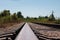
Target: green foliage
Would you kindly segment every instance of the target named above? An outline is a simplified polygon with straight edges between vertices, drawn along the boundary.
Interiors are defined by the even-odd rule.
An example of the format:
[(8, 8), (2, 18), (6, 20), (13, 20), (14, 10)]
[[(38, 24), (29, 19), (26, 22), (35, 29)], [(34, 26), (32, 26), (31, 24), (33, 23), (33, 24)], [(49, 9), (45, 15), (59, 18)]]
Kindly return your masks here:
[(60, 24), (60, 18), (58, 19), (57, 19), (55, 23)]
[(5, 10), (1, 12), (0, 13), (0, 25), (4, 24), (5, 23), (15, 23), (16, 22), (17, 23), (25, 21), (26, 22), (36, 22), (49, 23), (56, 23), (60, 24), (60, 19), (55, 19), (53, 12), (52, 13), (49, 17), (47, 16), (44, 17), (42, 16), (37, 17), (39, 18), (35, 17), (31, 17), (27, 16), (25, 19), (21, 12), (13, 13), (11, 16), (10, 10)]
[(19, 18), (23, 18), (22, 14), (20, 13), (22, 12), (17, 12), (17, 17)]
[(48, 16), (45, 16), (45, 18), (48, 18)]
[(27, 16), (26, 19), (30, 19), (31, 18)]
[(13, 21), (14, 20), (17, 20), (17, 16), (15, 12), (12, 16)]
[(4, 10), (3, 13), (2, 11), (0, 15), (3, 17), (6, 16), (10, 16), (10, 11), (8, 10)]
[(49, 21), (54, 21), (55, 19), (53, 12), (52, 10), (52, 13), (49, 17)]
[(22, 17), (21, 12), (16, 13), (18, 14), (14, 13), (11, 15), (10, 10), (5, 10), (1, 12), (0, 13), (0, 24), (13, 22), (21, 22), (19, 21), (23, 20), (23, 15)]

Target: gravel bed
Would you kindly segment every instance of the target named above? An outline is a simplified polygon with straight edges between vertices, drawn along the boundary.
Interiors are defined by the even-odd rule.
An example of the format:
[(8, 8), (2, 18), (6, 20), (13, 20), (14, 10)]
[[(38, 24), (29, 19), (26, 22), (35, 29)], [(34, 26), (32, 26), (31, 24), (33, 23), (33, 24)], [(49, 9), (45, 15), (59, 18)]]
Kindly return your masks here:
[(43, 35), (48, 38), (51, 38), (60, 39), (60, 29), (58, 29), (46, 26), (36, 24), (30, 23), (29, 24), (34, 31), (39, 31), (37, 32)]
[(0, 35), (5, 33), (9, 33), (14, 32), (18, 29), (24, 24), (22, 23), (19, 24), (8, 27), (4, 28), (0, 28)]

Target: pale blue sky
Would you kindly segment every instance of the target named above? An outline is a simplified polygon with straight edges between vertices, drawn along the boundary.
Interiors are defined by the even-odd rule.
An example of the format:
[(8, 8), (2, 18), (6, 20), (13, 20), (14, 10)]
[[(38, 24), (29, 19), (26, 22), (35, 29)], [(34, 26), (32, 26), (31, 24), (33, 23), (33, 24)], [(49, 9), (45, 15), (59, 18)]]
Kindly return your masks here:
[(60, 0), (0, 0), (0, 11), (2, 11), (6, 9), (10, 10), (12, 14), (13, 13), (19, 11), (23, 12), (22, 13), (22, 15), (26, 16), (24, 17), (28, 16), (32, 17), (45, 16), (47, 15), (48, 17), (50, 15), (52, 10), (54, 10), (54, 13), (55, 17), (60, 17)]

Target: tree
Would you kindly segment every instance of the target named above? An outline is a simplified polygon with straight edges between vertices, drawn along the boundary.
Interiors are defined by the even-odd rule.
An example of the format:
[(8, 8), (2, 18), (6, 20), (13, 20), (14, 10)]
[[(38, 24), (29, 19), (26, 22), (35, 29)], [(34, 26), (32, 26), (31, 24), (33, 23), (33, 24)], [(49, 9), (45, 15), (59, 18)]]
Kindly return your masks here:
[(0, 14), (0, 19), (2, 16), (0, 12)]
[(26, 19), (30, 19), (31, 18), (27, 16)]
[(15, 12), (12, 16), (13, 21), (14, 20), (17, 20), (17, 16)]
[(2, 17), (6, 16), (10, 16), (10, 10), (3, 10), (5, 11), (1, 12)]
[(41, 17), (42, 16), (37, 17), (40, 19)]
[(57, 24), (60, 24), (60, 19), (59, 17), (56, 21)]
[(37, 20), (36, 16), (34, 19)]
[(20, 13), (22, 12), (17, 12), (17, 17), (19, 18), (23, 18), (22, 14)]
[(45, 16), (45, 18), (48, 18), (48, 16)]
[(55, 20), (54, 13), (53, 15), (54, 11), (52, 11), (52, 13), (49, 17), (50, 22), (51, 21), (54, 21)]

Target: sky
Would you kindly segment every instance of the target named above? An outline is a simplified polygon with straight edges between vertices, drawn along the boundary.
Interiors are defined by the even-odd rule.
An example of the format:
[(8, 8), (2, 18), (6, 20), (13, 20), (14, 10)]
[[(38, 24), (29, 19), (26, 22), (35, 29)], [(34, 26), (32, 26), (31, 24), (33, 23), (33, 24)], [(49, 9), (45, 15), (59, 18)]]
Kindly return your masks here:
[(10, 10), (12, 14), (15, 12), (21, 11), (23, 16), (25, 17), (30, 16), (28, 17), (32, 17), (45, 16), (49, 16), (52, 12), (53, 9), (54, 13), (55, 18), (56, 17), (60, 17), (60, 0), (0, 0), (0, 12), (4, 10)]

